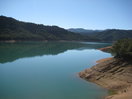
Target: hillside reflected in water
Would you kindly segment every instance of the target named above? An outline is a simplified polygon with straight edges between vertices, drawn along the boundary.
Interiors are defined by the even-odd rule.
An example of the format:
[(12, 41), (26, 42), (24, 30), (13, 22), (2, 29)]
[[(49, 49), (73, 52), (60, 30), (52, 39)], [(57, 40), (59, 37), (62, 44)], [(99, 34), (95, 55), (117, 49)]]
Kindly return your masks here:
[(105, 96), (107, 94), (107, 90), (104, 89), (94, 84), (89, 83), (84, 81), (77, 76), (77, 73), (86, 68), (90, 67), (94, 65), (96, 60), (103, 59), (101, 58), (111, 57), (110, 53), (106, 53), (95, 49), (96, 49), (110, 45), (107, 43), (85, 42), (25, 42), (17, 43), (19, 42), (15, 43), (0, 43), (0, 76), (1, 80), (0, 85), (0, 99), (86, 99), (86, 97), (89, 97), (89, 99), (102, 99), (101, 97)]
[(110, 44), (104, 43), (105, 44), (88, 43), (72, 42), (22, 42), (24, 43), (20, 42), (22, 43), (0, 43), (0, 63), (2, 63), (11, 62), (20, 58), (29, 57), (39, 56), (46, 55), (57, 55), (57, 54), (65, 52), (65, 51), (74, 49), (78, 50), (91, 49), (95, 49), (107, 46)]

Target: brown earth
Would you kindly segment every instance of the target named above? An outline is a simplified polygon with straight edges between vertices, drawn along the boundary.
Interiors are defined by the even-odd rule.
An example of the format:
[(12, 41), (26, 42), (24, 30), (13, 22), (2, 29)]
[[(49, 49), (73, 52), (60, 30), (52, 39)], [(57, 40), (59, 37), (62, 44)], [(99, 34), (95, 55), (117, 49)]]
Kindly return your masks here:
[(100, 48), (98, 49), (105, 52), (109, 52), (110, 50), (111, 48), (112, 50), (112, 46), (107, 46), (109, 47)]
[(91, 82), (93, 82), (111, 91), (109, 92), (112, 92), (112, 95), (107, 96), (105, 99), (132, 99), (132, 63), (126, 62), (118, 59), (112, 58), (106, 58), (108, 59), (99, 60), (97, 65), (96, 65), (91, 68), (85, 70), (79, 73), (79, 76), (82, 78)]
[(112, 57), (108, 57), (110, 58), (101, 59), (96, 61), (96, 63), (99, 63), (112, 59)]

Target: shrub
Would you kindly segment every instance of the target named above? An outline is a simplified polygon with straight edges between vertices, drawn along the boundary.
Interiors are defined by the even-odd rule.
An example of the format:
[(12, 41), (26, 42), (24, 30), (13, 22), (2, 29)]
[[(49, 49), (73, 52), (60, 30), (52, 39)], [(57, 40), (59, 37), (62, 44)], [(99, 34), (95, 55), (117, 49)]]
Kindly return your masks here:
[(111, 50), (115, 57), (116, 58), (129, 59), (131, 59), (132, 57), (132, 39), (121, 39), (123, 40), (118, 40), (118, 41), (114, 43)]

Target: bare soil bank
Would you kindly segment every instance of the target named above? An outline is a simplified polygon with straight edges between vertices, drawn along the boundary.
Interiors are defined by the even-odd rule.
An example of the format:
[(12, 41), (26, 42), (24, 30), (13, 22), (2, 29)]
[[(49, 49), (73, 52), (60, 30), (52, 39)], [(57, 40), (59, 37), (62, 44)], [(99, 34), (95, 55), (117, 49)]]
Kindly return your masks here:
[(105, 88), (106, 88), (112, 92), (113, 94), (106, 97), (105, 99), (132, 99), (132, 63), (130, 63), (120, 60), (118, 60), (114, 58), (106, 58), (108, 59), (104, 59), (97, 61), (99, 63), (91, 68), (85, 70), (79, 73), (79, 76), (82, 78), (91, 82), (93, 82)]
[(110, 52), (108, 51), (112, 49), (112, 46), (107, 46), (109, 47), (99, 48), (99, 50), (106, 52)]

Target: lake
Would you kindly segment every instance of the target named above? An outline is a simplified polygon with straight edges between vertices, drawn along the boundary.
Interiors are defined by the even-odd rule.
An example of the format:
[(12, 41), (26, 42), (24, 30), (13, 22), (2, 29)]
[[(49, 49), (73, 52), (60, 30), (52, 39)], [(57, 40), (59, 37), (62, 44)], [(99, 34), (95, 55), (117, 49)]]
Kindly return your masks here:
[(24, 42), (22, 43), (0, 43), (0, 99), (100, 99), (106, 95), (107, 95), (107, 90), (104, 89), (92, 83), (86, 81), (78, 77), (78, 72), (79, 72), (96, 64), (96, 61), (103, 58), (111, 57), (111, 54), (107, 53), (97, 50), (99, 48), (105, 47), (112, 44), (107, 43), (89, 42)]

